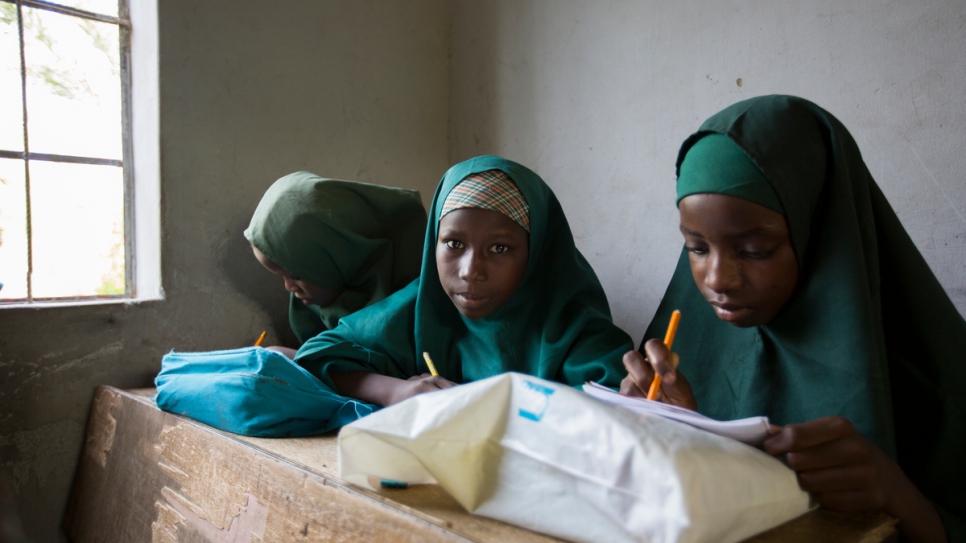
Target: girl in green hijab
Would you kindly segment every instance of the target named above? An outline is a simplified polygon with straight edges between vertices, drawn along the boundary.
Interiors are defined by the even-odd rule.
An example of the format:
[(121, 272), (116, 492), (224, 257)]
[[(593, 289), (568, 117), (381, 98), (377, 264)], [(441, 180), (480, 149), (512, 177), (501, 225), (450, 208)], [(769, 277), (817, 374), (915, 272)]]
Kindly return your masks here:
[[(768, 453), (785, 456), (789, 466), (798, 472), (800, 484), (828, 508), (843, 510), (881, 510), (895, 517), (902, 537), (911, 541), (964, 540), (966, 460), (966, 365), (966, 323), (930, 270), (866, 168), (853, 138), (837, 119), (813, 103), (791, 96), (765, 96), (736, 103), (707, 120), (683, 145), (678, 157), (678, 204), (685, 245), (674, 275), (639, 351), (628, 352), (623, 359), (629, 373), (622, 384), (623, 393), (643, 396), (656, 372), (662, 376), (660, 399), (722, 420), (764, 414), (778, 425), (763, 446)], [(683, 312), (672, 355), (660, 341), (672, 310)]]
[[(420, 393), (513, 371), (578, 386), (591, 379), (616, 388), (622, 376), (621, 355), (633, 345), (629, 337), (612, 323), (605, 294), (592, 268), (578, 251), (560, 203), (540, 177), (522, 165), (494, 156), (482, 156), (457, 164), (445, 173), (436, 191), (425, 239), (420, 277), (403, 290), (377, 304), (342, 319), (339, 326), (304, 343), (295, 361), (343, 395), (386, 406)], [(426, 352), (435, 363), (440, 375), (432, 375), (422, 353)]]
[[(335, 327), (341, 318), (386, 297), (411, 282), (419, 273), (421, 243), (426, 225), (426, 214), (418, 191), (357, 182), (321, 178), (308, 172), (297, 172), (278, 179), (263, 196), (245, 233), (257, 259), (271, 272), (282, 277), (286, 289), (291, 293), (289, 313), (290, 325), (300, 343), (324, 331)], [(275, 348), (292, 357), (295, 349)]]

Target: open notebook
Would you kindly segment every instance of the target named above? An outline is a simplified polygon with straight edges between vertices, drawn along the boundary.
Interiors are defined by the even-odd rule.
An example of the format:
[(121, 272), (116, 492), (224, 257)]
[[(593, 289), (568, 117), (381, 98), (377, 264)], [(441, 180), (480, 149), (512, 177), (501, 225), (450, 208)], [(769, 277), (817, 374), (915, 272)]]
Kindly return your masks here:
[(729, 421), (718, 421), (684, 408), (642, 398), (627, 396), (623, 395), (595, 382), (586, 382), (582, 388), (584, 392), (595, 398), (624, 408), (643, 415), (655, 415), (687, 424), (713, 433), (740, 441), (753, 446), (759, 447), (764, 439), (768, 434), (769, 422), (767, 417), (761, 416)]

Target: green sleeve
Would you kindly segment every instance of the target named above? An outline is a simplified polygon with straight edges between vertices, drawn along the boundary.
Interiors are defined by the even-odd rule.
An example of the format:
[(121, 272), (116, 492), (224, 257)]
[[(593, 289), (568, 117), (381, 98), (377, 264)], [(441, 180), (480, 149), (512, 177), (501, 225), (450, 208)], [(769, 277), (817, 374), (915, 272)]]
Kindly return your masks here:
[(579, 337), (566, 357), (555, 380), (574, 386), (579, 386), (588, 381), (595, 381), (605, 386), (614, 388), (619, 386), (626, 373), (622, 360), (625, 353), (634, 349), (633, 342), (628, 334), (619, 328), (608, 318), (597, 317), (586, 323)]
[(398, 378), (405, 379), (417, 374), (413, 333), (414, 307), (416, 291), (414, 283), (378, 303), (343, 318), (337, 327), (319, 334), (305, 342), (296, 354), (295, 362), (317, 377), (330, 387), (336, 389), (329, 373), (348, 371), (365, 371)]

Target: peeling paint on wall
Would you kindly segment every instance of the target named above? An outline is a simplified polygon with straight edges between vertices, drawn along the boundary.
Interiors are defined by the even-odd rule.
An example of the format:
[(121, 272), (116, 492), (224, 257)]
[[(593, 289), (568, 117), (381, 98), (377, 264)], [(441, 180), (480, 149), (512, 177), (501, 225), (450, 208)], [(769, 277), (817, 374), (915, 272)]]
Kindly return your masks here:
[(117, 422), (111, 413), (111, 409), (118, 401), (118, 395), (111, 393), (104, 393), (96, 396), (93, 403), (90, 424), (87, 431), (86, 446), (85, 451), (94, 457), (95, 461), (102, 467), (106, 466), (108, 456), (113, 445)]

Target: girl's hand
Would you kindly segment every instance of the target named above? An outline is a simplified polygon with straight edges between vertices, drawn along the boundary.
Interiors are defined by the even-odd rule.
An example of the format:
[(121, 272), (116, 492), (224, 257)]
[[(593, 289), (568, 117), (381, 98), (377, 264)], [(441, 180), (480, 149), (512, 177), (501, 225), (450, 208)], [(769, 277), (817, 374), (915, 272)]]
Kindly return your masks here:
[(456, 386), (456, 384), (440, 376), (434, 376), (427, 373), (411, 377), (404, 381), (401, 380), (393, 387), (388, 400), (387, 406), (395, 404), (419, 394), (431, 392)]
[(661, 340), (654, 338), (645, 343), (646, 357), (637, 351), (628, 351), (623, 358), (623, 363), (629, 374), (623, 380), (620, 387), (620, 393), (631, 396), (646, 397), (656, 372), (661, 375), (662, 381), (657, 397), (658, 401), (687, 408), (696, 411), (697, 404), (689, 383), (682, 373), (676, 370), (679, 359), (677, 355), (669, 351)]
[(442, 377), (425, 374), (404, 379), (367, 372), (359, 371), (333, 372), (330, 377), (334, 383), (339, 394), (382, 406), (389, 406), (419, 394), (452, 387), (456, 384)]
[(938, 514), (933, 507), (905, 475), (899, 466), (877, 447), (860, 434), (848, 420), (842, 417), (830, 416), (799, 424), (787, 425), (766, 438), (763, 444), (764, 451), (776, 456), (784, 454), (787, 465), (796, 471), (801, 488), (812, 494), (822, 506), (839, 511), (881, 511), (899, 519), (898, 529), (908, 541), (946, 541), (945, 532)]

